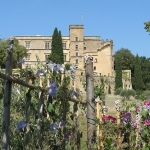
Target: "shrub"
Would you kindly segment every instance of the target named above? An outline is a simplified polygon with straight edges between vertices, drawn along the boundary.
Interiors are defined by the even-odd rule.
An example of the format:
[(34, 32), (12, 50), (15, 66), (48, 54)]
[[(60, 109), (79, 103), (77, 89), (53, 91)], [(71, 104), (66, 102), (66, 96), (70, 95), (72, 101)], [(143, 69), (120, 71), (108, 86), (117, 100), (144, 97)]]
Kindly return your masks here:
[(120, 94), (122, 90), (122, 88), (118, 88), (118, 90), (117, 88), (114, 94), (116, 95), (120, 95)]

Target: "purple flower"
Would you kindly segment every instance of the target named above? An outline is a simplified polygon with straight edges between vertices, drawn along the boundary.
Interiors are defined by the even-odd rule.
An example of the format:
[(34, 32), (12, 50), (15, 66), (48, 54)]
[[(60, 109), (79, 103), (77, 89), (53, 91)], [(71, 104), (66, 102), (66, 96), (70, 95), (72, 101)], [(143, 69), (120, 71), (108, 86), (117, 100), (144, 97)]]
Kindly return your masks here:
[(135, 127), (137, 127), (138, 123), (135, 121), (131, 123), (133, 124), (132, 125)]
[(148, 100), (147, 99), (144, 103), (144, 105), (150, 106), (150, 101)]
[(62, 120), (62, 121), (59, 122), (59, 126), (65, 126), (66, 122)]
[(25, 63), (25, 59), (23, 59), (19, 61), (18, 64), (24, 64)]
[(73, 89), (72, 95), (76, 97), (77, 98), (79, 98), (79, 94), (75, 91)]
[(127, 120), (131, 119), (131, 113), (126, 113), (123, 117), (123, 121), (129, 121)]
[(27, 125), (28, 124), (24, 121), (20, 121), (17, 125), (17, 129), (20, 131), (26, 127)]
[(45, 73), (41, 70), (38, 70), (36, 74), (39, 78), (41, 76)]
[(51, 131), (55, 131), (57, 128), (57, 124), (54, 123), (50, 125), (50, 129)]
[(71, 137), (71, 133), (69, 132), (65, 134), (64, 137), (66, 139), (72, 138)]
[(57, 94), (57, 87), (56, 83), (52, 80), (50, 84), (50, 87), (47, 88), (47, 93), (52, 96), (56, 96)]
[(150, 120), (149, 119), (145, 119), (144, 124), (145, 122), (145, 125), (149, 126), (150, 124)]
[(60, 66), (61, 65), (57, 64), (53, 67), (53, 71), (58, 72), (60, 70)]

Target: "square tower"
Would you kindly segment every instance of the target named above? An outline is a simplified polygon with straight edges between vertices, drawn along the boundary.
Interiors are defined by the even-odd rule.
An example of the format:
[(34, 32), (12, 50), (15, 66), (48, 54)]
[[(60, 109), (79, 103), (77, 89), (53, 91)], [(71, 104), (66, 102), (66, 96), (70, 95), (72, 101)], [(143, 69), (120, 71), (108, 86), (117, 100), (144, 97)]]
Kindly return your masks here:
[(84, 26), (82, 25), (70, 25), (69, 28), (70, 36), (69, 34), (70, 38), (70, 48), (69, 46), (70, 52), (70, 64), (73, 64), (79, 68), (77, 69), (83, 69), (83, 65), (84, 49)]

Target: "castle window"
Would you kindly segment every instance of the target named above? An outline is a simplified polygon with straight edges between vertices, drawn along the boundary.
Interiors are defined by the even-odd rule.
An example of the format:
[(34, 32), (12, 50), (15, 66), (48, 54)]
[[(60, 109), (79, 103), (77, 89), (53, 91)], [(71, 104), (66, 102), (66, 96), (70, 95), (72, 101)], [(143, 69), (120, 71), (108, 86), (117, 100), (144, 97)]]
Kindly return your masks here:
[(83, 72), (81, 72), (81, 75), (83, 75)]
[(25, 45), (26, 49), (30, 49), (30, 41), (26, 41), (26, 47)]
[(45, 42), (45, 48), (46, 50), (50, 49), (50, 42)]
[(47, 61), (49, 56), (47, 53), (45, 56), (45, 61)]
[(66, 49), (66, 43), (61, 44), (63, 45), (63, 49)]
[(97, 63), (97, 57), (95, 60), (95, 63)]
[(66, 61), (66, 55), (64, 55), (64, 61)]
[(76, 59), (76, 64), (78, 64), (78, 59)]
[(78, 37), (77, 38), (76, 36), (75, 41), (78, 41)]
[(96, 70), (96, 66), (94, 66), (94, 70)]
[(84, 47), (84, 50), (86, 50), (86, 47)]
[(75, 45), (75, 49), (78, 50), (78, 45)]
[(30, 54), (27, 54), (26, 60), (29, 61), (30, 59)]
[(78, 52), (76, 52), (76, 56), (78, 56)]

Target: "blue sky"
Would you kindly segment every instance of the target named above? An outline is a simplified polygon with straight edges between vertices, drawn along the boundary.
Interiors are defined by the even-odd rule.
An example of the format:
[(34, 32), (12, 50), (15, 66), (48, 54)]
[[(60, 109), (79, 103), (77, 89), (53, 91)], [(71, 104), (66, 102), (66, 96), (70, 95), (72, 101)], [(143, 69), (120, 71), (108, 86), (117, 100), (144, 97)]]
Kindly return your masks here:
[[(61, 30), (63, 36), (69, 35), (69, 24), (83, 24), (85, 28), (84, 34), (87, 36), (99, 36), (103, 39), (112, 39), (114, 43), (114, 52), (122, 48), (126, 48), (130, 50), (132, 54), (141, 56), (145, 56), (150, 59), (150, 36), (144, 29), (144, 22), (150, 20), (150, 0), (87, 0), (0, 0), (0, 38), (5, 39), (11, 36), (36, 35), (52, 35), (55, 27)], [(81, 13), (84, 16), (82, 21)]]

